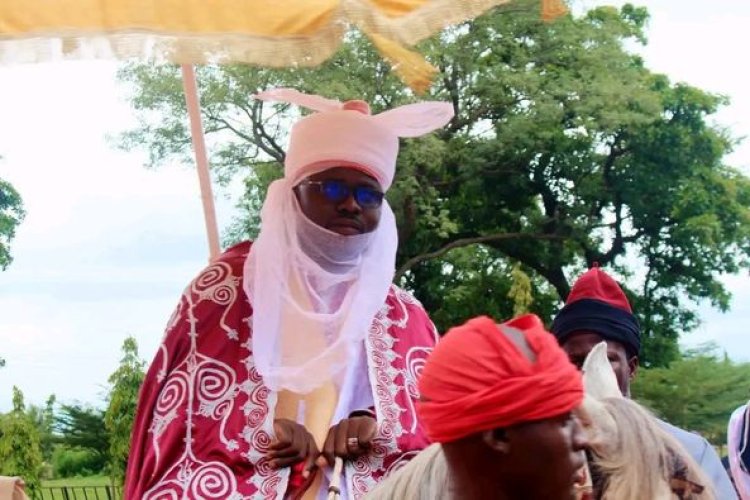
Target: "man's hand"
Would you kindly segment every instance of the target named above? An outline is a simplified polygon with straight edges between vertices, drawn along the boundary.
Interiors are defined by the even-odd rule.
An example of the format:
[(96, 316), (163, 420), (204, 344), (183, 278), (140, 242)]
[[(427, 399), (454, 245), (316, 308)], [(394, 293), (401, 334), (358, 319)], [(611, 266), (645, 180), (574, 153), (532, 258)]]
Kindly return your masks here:
[(305, 427), (293, 421), (286, 419), (278, 419), (273, 422), (275, 436), (270, 446), (270, 451), (268, 455), (271, 460), (269, 464), (274, 469), (289, 467), (303, 460), (306, 462), (303, 473), (306, 478), (315, 466), (315, 462), (320, 454), (312, 436)]
[(356, 416), (341, 421), (330, 429), (323, 448), (322, 457), (318, 461), (318, 466), (322, 467), (326, 465), (333, 466), (336, 457), (340, 457), (346, 460), (351, 460), (369, 452), (372, 446), (372, 441), (377, 433), (377, 424), (375, 419), (369, 416)]

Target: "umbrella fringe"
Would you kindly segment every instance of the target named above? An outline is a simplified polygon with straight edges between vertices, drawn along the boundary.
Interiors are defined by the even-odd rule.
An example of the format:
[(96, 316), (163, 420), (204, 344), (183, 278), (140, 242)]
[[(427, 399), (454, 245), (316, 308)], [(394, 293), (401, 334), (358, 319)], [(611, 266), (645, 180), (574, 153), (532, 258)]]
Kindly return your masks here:
[(368, 37), (370, 38), (377, 49), (391, 64), (397, 75), (418, 95), (424, 94), (429, 88), (438, 70), (425, 59), (422, 55), (417, 52), (409, 50), (402, 45), (381, 35), (374, 33), (367, 33)]
[(542, 0), (541, 13), (542, 20), (545, 22), (550, 22), (561, 16), (565, 15), (568, 11), (567, 7), (563, 0)]

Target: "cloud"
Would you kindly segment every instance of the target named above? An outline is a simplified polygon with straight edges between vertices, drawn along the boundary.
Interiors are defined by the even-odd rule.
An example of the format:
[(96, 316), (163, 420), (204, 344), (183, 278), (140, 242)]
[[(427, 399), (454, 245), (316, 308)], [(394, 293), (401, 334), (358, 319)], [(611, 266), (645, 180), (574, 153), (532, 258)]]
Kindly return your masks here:
[[(197, 178), (193, 170), (176, 165), (153, 171), (142, 168), (142, 155), (112, 150), (104, 136), (129, 128), (133, 122), (132, 113), (120, 98), (115, 78), (116, 64), (97, 62), (35, 65), (0, 69), (0, 176), (14, 184), (23, 197), (28, 216), (19, 229), (12, 248), (15, 261), (7, 271), (0, 274), (0, 354), (8, 363), (0, 372), (0, 412), (11, 405), (11, 387), (18, 384), (30, 401), (39, 404), (52, 392), (63, 400), (100, 401), (108, 376), (116, 368), (123, 339), (130, 334), (138, 340), (142, 356), (150, 360), (156, 350), (169, 316), (187, 282), (207, 263), (207, 248)], [(219, 198), (217, 207), (222, 224), (233, 215), (231, 202)]]

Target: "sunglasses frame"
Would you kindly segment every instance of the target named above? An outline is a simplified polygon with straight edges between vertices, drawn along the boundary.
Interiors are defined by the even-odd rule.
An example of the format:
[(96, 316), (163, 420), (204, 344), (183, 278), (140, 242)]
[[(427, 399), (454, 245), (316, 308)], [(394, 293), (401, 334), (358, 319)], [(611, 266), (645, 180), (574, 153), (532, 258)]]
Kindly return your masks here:
[[(305, 180), (298, 185), (308, 185), (317, 186), (318, 192), (329, 201), (335, 203), (339, 203), (352, 196), (358, 205), (363, 209), (376, 209), (382, 206), (385, 194), (373, 187), (365, 185), (349, 186), (346, 182), (335, 179), (317, 181)], [(345, 194), (341, 199), (335, 199), (327, 194), (324, 189), (324, 184), (337, 184), (344, 188)], [(364, 190), (371, 194), (375, 194), (379, 199), (376, 205), (365, 203), (360, 202), (360, 195)]]

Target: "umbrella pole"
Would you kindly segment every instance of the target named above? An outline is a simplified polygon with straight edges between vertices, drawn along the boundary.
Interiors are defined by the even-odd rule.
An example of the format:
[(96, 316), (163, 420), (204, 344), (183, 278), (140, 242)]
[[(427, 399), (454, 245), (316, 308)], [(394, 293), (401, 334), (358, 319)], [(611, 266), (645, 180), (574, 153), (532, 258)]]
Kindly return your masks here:
[(200, 110), (200, 104), (197, 87), (197, 82), (193, 65), (181, 65), (183, 85), (190, 122), (191, 134), (200, 186), (203, 209), (209, 248), (209, 257), (211, 261), (220, 254), (220, 249), (214, 199), (212, 191), (204, 133)]

